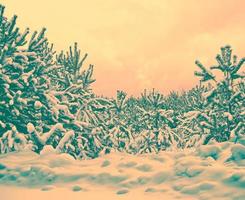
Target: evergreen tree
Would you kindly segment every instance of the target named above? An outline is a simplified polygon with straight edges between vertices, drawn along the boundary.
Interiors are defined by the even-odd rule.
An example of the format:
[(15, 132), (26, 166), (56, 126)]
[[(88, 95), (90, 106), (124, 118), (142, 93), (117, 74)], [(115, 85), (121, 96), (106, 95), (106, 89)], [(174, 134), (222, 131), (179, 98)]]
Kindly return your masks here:
[[(56, 108), (60, 106), (60, 102), (55, 100), (51, 93), (49, 93), (50, 85), (50, 79), (48, 75), (53, 65), (53, 55), (54, 53), (45, 36), (45, 28), (40, 33), (34, 32), (29, 42), (25, 39), (30, 30), (26, 29), (25, 33), (20, 33), (19, 29), (16, 26), (16, 15), (10, 21), (4, 17), (4, 7), (0, 6), (0, 26), (1, 38), (0, 43), (1, 49), (0, 72), (0, 83), (4, 86), (0, 88), (0, 118), (1, 125), (0, 136), (2, 136), (0, 140), (1, 152), (6, 152), (18, 149), (21, 146), (17, 143), (28, 143), (31, 148), (38, 152), (43, 148), (43, 146), (55, 139), (54, 135), (61, 135), (56, 142), (63, 136), (65, 130), (60, 122), (59, 110)], [(56, 110), (56, 115), (51, 111)]]
[(75, 135), (74, 140), (71, 141), (70, 146), (73, 146), (73, 152), (71, 153), (80, 158), (97, 157), (98, 155), (103, 149), (105, 145), (105, 140), (107, 137), (105, 125), (105, 119), (107, 115), (106, 108), (111, 104), (110, 101), (104, 98), (97, 97), (92, 91), (90, 86), (95, 81), (92, 77), (93, 73), (93, 65), (89, 65), (88, 69), (82, 71), (83, 64), (87, 56), (87, 53), (81, 58), (80, 51), (75, 42), (74, 47), (70, 47), (66, 54), (62, 51), (56, 58), (56, 64), (58, 67), (51, 72), (53, 91), (55, 98), (59, 99), (66, 108), (66, 117), (70, 117), (70, 123), (68, 128), (75, 130)]
[[(216, 58), (218, 65), (209, 67), (211, 68), (208, 70), (198, 61), (196, 61), (197, 66), (201, 69), (201, 72), (195, 72), (195, 75), (201, 77), (202, 82), (212, 81), (214, 84), (212, 88), (208, 93), (206, 97), (205, 109), (203, 109), (203, 113), (200, 124), (202, 125), (202, 127), (208, 134), (204, 143), (207, 143), (210, 139), (214, 139), (218, 141), (225, 141), (229, 139), (232, 133), (238, 137), (240, 134), (244, 133), (244, 117), (245, 93), (238, 86), (243, 83), (244, 77), (244, 72), (240, 72), (241, 68), (245, 61), (245, 58), (243, 58), (237, 63), (237, 56), (232, 56), (232, 50), (230, 46), (226, 46), (221, 48), (221, 53), (216, 56)], [(210, 71), (213, 70), (219, 70), (223, 75), (222, 79), (218, 80), (216, 76)]]

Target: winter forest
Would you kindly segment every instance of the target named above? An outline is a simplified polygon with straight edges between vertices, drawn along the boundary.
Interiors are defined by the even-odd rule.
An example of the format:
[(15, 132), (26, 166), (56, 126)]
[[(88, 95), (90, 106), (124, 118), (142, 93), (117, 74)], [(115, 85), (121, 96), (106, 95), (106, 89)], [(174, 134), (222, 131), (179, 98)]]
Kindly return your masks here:
[[(196, 71), (192, 74), (199, 80), (199, 84), (187, 91), (181, 92), (172, 92), (168, 95), (164, 95), (154, 89), (145, 89), (139, 97), (128, 96), (125, 91), (118, 91), (115, 98), (96, 95), (90, 87), (96, 81), (93, 76), (93, 71), (97, 69), (92, 65), (84, 66), (84, 62), (88, 55), (81, 51), (78, 43), (71, 44), (70, 48), (60, 52), (56, 52), (52, 43), (45, 37), (46, 29), (34, 32), (19, 29), (16, 25), (17, 15), (9, 19), (4, 16), (5, 7), (0, 5), (0, 179), (0, 185), (33, 185), (50, 190), (49, 186), (62, 181), (58, 177), (61, 172), (53, 172), (56, 176), (50, 177), (52, 173), (37, 167), (42, 164), (31, 163), (31, 168), (21, 169), (22, 156), (26, 163), (29, 154), (32, 159), (54, 159), (74, 163), (99, 165), (97, 161), (104, 158), (103, 167), (113, 164), (120, 156), (124, 156), (128, 159), (142, 158), (147, 159), (168, 156), (166, 160), (175, 159), (171, 172), (182, 181), (176, 187), (177, 181), (167, 177), (167, 167), (162, 164), (158, 169), (163, 168), (166, 172), (164, 176), (159, 172), (160, 179), (145, 176), (139, 175), (143, 179), (135, 183), (138, 188), (145, 186), (145, 192), (157, 193), (160, 197), (166, 195), (158, 188), (166, 181), (171, 182), (173, 191), (177, 194), (183, 194), (178, 198), (195, 199), (245, 199), (245, 145), (245, 73), (244, 69), (245, 58), (236, 56), (231, 46), (225, 45), (218, 50), (212, 66), (204, 66), (201, 60), (192, 61), (196, 63)], [(128, 178), (122, 179), (104, 172), (91, 178), (78, 177), (75, 181), (86, 179), (87, 182), (117, 185), (117, 195), (130, 195), (130, 191), (134, 186), (133, 181)], [(125, 167), (137, 169), (141, 172), (151, 171), (148, 164), (143, 164), (138, 167), (132, 163)], [(211, 172), (207, 170), (208, 166), (213, 164), (216, 173), (208, 182), (204, 180)], [(63, 174), (64, 182), (72, 183), (75, 175), (71, 175)], [(220, 191), (219, 196), (207, 196), (209, 191)], [(83, 190), (78, 186), (74, 186), (72, 191)], [(229, 195), (220, 192), (225, 186)], [(187, 178), (189, 182), (193, 176), (195, 182), (185, 184)], [(223, 168), (217, 168), (216, 162), (222, 163)], [(179, 199), (171, 194), (170, 199)], [(197, 188), (188, 189), (192, 185)], [(183, 160), (186, 156), (190, 160)], [(151, 199), (158, 198), (152, 195)], [(218, 175), (218, 170), (223, 175)], [(200, 174), (205, 174), (199, 179)], [(218, 179), (219, 184), (214, 181)], [(38, 183), (36, 179), (41, 179)]]

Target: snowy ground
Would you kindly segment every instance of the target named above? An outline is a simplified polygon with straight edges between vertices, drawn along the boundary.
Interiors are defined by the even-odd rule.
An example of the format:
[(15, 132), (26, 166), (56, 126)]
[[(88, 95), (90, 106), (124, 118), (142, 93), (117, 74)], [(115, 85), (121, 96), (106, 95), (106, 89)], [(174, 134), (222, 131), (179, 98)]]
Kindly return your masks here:
[(49, 150), (44, 150), (40, 156), (36, 154), (28, 151), (11, 153), (4, 155), (0, 155), (0, 200), (36, 200), (41, 199), (64, 200), (70, 199), (74, 200), (79, 199), (128, 199), (132, 200), (142, 199), (185, 199), (189, 200), (194, 199), (222, 199), (245, 200), (245, 146), (239, 143), (235, 144), (226, 141), (225, 143), (203, 146), (195, 150), (182, 151), (162, 152), (156, 155), (144, 155), (136, 156), (119, 153), (114, 153), (92, 160), (78, 161), (65, 154), (57, 154)]

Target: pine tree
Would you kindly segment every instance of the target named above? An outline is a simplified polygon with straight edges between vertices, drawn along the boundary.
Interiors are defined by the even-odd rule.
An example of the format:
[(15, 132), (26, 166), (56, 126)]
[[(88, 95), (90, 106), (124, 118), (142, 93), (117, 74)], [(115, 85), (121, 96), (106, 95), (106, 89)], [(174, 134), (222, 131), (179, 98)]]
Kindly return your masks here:
[[(238, 84), (243, 82), (244, 76), (244, 72), (240, 72), (240, 70), (245, 61), (245, 58), (243, 58), (237, 63), (237, 56), (232, 56), (232, 50), (230, 46), (226, 46), (221, 48), (221, 53), (216, 56), (216, 58), (218, 65), (214, 66), (211, 66), (209, 71), (198, 61), (196, 61), (197, 66), (201, 69), (201, 72), (195, 72), (195, 75), (202, 77), (201, 81), (204, 82), (212, 81), (214, 83), (213, 87), (206, 96), (206, 101), (205, 105), (204, 114), (201, 121), (202, 128), (207, 130), (208, 134), (204, 143), (207, 143), (209, 140), (214, 139), (218, 141), (225, 141), (229, 139), (232, 133), (237, 136), (244, 133), (244, 116), (243, 111), (245, 103), (244, 99), (245, 93), (239, 89)], [(219, 70), (223, 75), (222, 79), (218, 80), (217, 78), (210, 70)]]
[(151, 148), (147, 148), (149, 152), (154, 151), (159, 151), (167, 148), (173, 145), (177, 146), (178, 140), (180, 139), (179, 135), (175, 133), (174, 129), (176, 125), (175, 122), (174, 117), (175, 115), (173, 110), (169, 110), (165, 109), (165, 100), (164, 96), (154, 90), (148, 94), (146, 93), (142, 94), (142, 96), (140, 100), (141, 104), (141, 108), (143, 109), (143, 119), (142, 119), (145, 123), (145, 127), (146, 133), (144, 130), (142, 135), (146, 134), (145, 138), (150, 139), (151, 142), (146, 144), (151, 146)]
[(104, 147), (106, 142), (105, 141), (107, 137), (104, 118), (107, 116), (107, 108), (111, 103), (110, 101), (104, 98), (97, 97), (92, 91), (90, 86), (95, 81), (92, 77), (93, 73), (93, 65), (89, 65), (88, 69), (82, 71), (84, 61), (87, 57), (87, 53), (82, 58), (76, 42), (75, 42), (74, 47), (70, 47), (66, 53), (62, 52), (56, 56), (56, 62), (57, 68), (51, 73), (52, 81), (53, 93), (56, 98), (61, 101), (66, 108), (66, 112), (65, 116), (70, 118), (69, 126), (65, 127), (75, 130), (75, 139), (68, 144), (73, 147), (71, 154), (73, 154), (77, 157), (82, 158), (97, 157)]
[[(53, 142), (50, 140), (55, 140), (55, 136), (61, 135), (56, 140), (57, 144), (63, 136), (65, 131), (61, 122), (60, 111), (56, 108), (60, 106), (60, 102), (55, 99), (49, 91), (50, 87), (50, 79), (48, 75), (53, 66), (53, 56), (52, 45), (50, 46), (45, 35), (45, 28), (40, 33), (34, 32), (29, 42), (25, 39), (30, 30), (26, 29), (22, 34), (16, 26), (16, 15), (10, 21), (4, 17), (4, 7), (0, 6), (0, 26), (1, 38), (0, 43), (1, 49), (0, 54), (0, 83), (4, 86), (0, 88), (0, 120), (1, 124), (0, 135), (1, 152), (6, 152), (19, 149), (20, 144), (28, 143), (31, 148), (38, 152), (47, 144)], [(56, 115), (51, 111), (56, 110)]]

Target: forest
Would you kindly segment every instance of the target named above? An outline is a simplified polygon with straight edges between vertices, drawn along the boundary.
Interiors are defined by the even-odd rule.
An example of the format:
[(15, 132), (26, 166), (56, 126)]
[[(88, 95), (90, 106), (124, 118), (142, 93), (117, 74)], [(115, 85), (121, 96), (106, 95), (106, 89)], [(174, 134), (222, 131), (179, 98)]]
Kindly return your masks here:
[(30, 33), (29, 29), (22, 31), (16, 26), (17, 15), (9, 19), (4, 16), (5, 7), (0, 5), (0, 154), (27, 149), (39, 153), (47, 146), (52, 147), (57, 153), (66, 153), (77, 159), (89, 159), (113, 152), (123, 152), (136, 155), (150, 153), (157, 153), (162, 151), (179, 149), (194, 148), (214, 142), (222, 142), (229, 141), (236, 143), (244, 137), (245, 131), (245, 72), (243, 67), (245, 63), (245, 57), (239, 58), (233, 54), (233, 49), (228, 45), (223, 46), (215, 58), (213, 66), (205, 67), (199, 60), (195, 61), (198, 70), (193, 74), (199, 79), (199, 84), (184, 92), (172, 92), (168, 95), (164, 95), (153, 89), (147, 89), (138, 97), (128, 96), (125, 91), (117, 91), (116, 98), (109, 98), (95, 94), (91, 87), (95, 80), (93, 76), (94, 65), (84, 66), (84, 62), (88, 55), (82, 52), (77, 43), (72, 44), (68, 50), (56, 52), (53, 46), (45, 36), (46, 29)]

